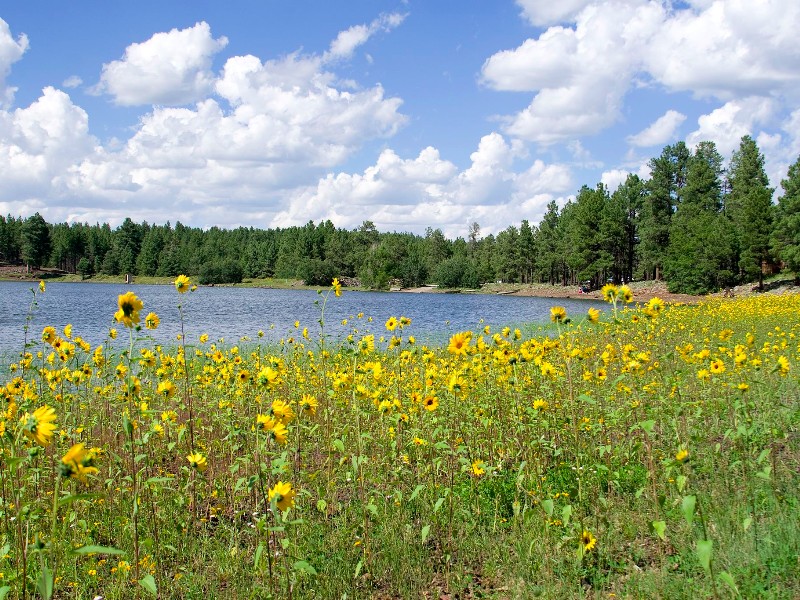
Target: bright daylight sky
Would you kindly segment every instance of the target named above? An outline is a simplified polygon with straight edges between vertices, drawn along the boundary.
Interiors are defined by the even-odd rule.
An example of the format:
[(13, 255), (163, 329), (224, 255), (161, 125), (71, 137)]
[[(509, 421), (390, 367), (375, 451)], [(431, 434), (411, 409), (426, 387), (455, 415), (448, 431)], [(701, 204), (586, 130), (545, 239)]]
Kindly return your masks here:
[(766, 158), (773, 187), (800, 154), (800, 5), (798, 0), (405, 0), (139, 0), (132, 2), (42, 0), (7, 2), (0, 6), (0, 213), (26, 217), (38, 211), (50, 222), (121, 223), (123, 219), (204, 227), (276, 227), (330, 219), (337, 227), (354, 228), (371, 219), (381, 231), (424, 232), (429, 225), (451, 237), (466, 236), (470, 222), (478, 221), (484, 236), (526, 219), (536, 224), (552, 198), (562, 205), (583, 186), (604, 182), (612, 192), (630, 171), (647, 177), (646, 163), (668, 143), (713, 140), (727, 160), (744, 134), (754, 136)]

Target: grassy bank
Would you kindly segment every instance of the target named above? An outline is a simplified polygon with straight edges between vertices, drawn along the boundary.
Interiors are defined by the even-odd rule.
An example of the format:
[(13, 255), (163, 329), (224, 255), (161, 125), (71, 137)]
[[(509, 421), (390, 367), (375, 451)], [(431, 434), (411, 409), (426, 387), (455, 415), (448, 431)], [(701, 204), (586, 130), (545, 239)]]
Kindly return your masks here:
[[(766, 296), (662, 307), (658, 301), (636, 310), (609, 307), (600, 317), (554, 313), (558, 336), (527, 339), (513, 330), (456, 333), (447, 347), (425, 348), (414, 342), (414, 325), (398, 315), (384, 324), (360, 315), (352, 320), (353, 336), (340, 346), (331, 346), (324, 334), (324, 307), (338, 300), (332, 290), (320, 298), (320, 323), (299, 323), (276, 347), (218, 347), (185, 322), (186, 335), (171, 352), (120, 325), (115, 334), (130, 341), (124, 353), (89, 347), (76, 331), (32, 332), (37, 341), (6, 376), (0, 523), (0, 585), (14, 596), (74, 597), (251, 598), (632, 597), (660, 598), (741, 597), (796, 598), (800, 593), (796, 572), (800, 552), (798, 364), (800, 296)], [(117, 309), (123, 322), (137, 312), (138, 304), (128, 296)], [(155, 325), (143, 296), (139, 323)], [(176, 294), (175, 304), (191, 303), (191, 294)]]

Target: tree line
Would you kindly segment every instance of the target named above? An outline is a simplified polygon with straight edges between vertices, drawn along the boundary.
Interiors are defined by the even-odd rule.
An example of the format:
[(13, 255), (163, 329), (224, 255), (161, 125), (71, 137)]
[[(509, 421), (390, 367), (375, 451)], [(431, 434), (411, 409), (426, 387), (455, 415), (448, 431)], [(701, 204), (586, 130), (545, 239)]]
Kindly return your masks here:
[(300, 278), (310, 285), (328, 285), (333, 277), (357, 277), (363, 286), (380, 290), (395, 281), (408, 288), (432, 282), (445, 287), (476, 287), (491, 281), (598, 286), (608, 280), (665, 279), (671, 292), (702, 294), (741, 283), (758, 281), (762, 286), (764, 267), (782, 265), (796, 273), (800, 270), (800, 156), (781, 183), (783, 193), (775, 204), (764, 166), (764, 158), (752, 137), (745, 136), (726, 167), (713, 142), (702, 142), (692, 151), (682, 142), (664, 147), (660, 155), (649, 160), (650, 179), (632, 174), (611, 194), (603, 184), (582, 187), (575, 198), (560, 208), (553, 200), (537, 226), (525, 220), (494, 235), (481, 236), (479, 223), (470, 224), (466, 237), (446, 238), (440, 229), (428, 228), (424, 234), (379, 232), (370, 220), (351, 230), (336, 228), (330, 220), (285, 228), (202, 229), (183, 225), (136, 223), (129, 218), (114, 230), (108, 224), (48, 223), (37, 213), (29, 218), (0, 217), (0, 260), (36, 268), (46, 266), (89, 277), (93, 274), (159, 276), (193, 275), (202, 283), (232, 283), (247, 278)]

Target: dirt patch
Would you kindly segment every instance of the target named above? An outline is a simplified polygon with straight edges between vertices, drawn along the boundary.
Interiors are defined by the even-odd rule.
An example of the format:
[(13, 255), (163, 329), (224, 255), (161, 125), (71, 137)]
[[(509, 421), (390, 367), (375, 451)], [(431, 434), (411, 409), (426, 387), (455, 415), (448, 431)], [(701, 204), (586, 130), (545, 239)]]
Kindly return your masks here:
[[(538, 297), (603, 300), (601, 290), (595, 290), (584, 294), (578, 286), (553, 286), (545, 284), (528, 284), (524, 285), (504, 284), (486, 284), (481, 291), (488, 293)], [(629, 286), (633, 292), (635, 302), (645, 302), (654, 297), (660, 298), (666, 302), (675, 303), (695, 303), (701, 301), (705, 297), (686, 294), (677, 294), (668, 292), (665, 282), (648, 281), (646, 282), (633, 282)]]
[[(679, 303), (692, 304), (715, 297), (741, 297), (755, 295), (762, 293), (780, 294), (785, 293), (800, 293), (800, 286), (794, 285), (794, 279), (780, 279), (765, 283), (765, 288), (763, 292), (759, 292), (757, 286), (751, 283), (704, 296), (700, 295), (679, 294), (669, 292), (664, 281), (654, 281), (634, 282), (629, 285), (634, 295), (634, 302), (646, 302), (655, 297), (670, 303)], [(481, 293), (489, 293), (550, 298), (556, 299), (561, 298), (602, 300), (602, 294), (599, 289), (588, 293), (582, 293), (577, 286), (553, 286), (545, 284), (487, 284), (481, 289)]]

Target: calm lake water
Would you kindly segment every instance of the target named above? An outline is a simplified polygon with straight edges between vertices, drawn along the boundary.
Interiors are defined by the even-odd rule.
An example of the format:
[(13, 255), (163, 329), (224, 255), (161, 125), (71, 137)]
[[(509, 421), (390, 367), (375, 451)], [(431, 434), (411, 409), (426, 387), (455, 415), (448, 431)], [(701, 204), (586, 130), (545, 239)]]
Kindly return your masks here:
[[(121, 347), (127, 344), (127, 331), (113, 321), (118, 295), (132, 290), (144, 303), (141, 319), (151, 310), (159, 315), (161, 323), (156, 331), (148, 332), (157, 343), (172, 345), (181, 331), (178, 304), (182, 305), (187, 341), (196, 341), (200, 334), (207, 333), (211, 340), (223, 339), (230, 344), (238, 343), (243, 336), (256, 340), (259, 329), (264, 331), (266, 341), (276, 341), (288, 335), (300, 336), (293, 327), (296, 319), (314, 335), (319, 332), (320, 310), (324, 297), (311, 290), (294, 290), (217, 287), (200, 287), (195, 292), (179, 295), (172, 285), (69, 283), (48, 283), (46, 293), (37, 296), (38, 306), (33, 310), (28, 339), (39, 340), (43, 328), (49, 324), (61, 331), (66, 324), (72, 323), (74, 336), (80, 336), (94, 345), (105, 341), (110, 327), (116, 327), (120, 334), (114, 344)], [(352, 332), (353, 327), (379, 335), (386, 333), (384, 323), (391, 316), (407, 316), (413, 323), (403, 331), (404, 335), (414, 335), (420, 342), (435, 343), (447, 339), (453, 332), (491, 325), (493, 330), (506, 326), (519, 327), (530, 332), (532, 325), (549, 323), (549, 308), (557, 304), (565, 307), (569, 314), (581, 319), (589, 307), (608, 308), (604, 303), (589, 300), (551, 299), (499, 295), (345, 292), (338, 299), (331, 293), (325, 308), (325, 331), (340, 338)], [(19, 352), (24, 344), (24, 327), (33, 296), (31, 289), (36, 283), (0, 282), (0, 353)], [(348, 325), (342, 326), (342, 319), (348, 319)], [(355, 318), (358, 313), (363, 313), (363, 319)]]

